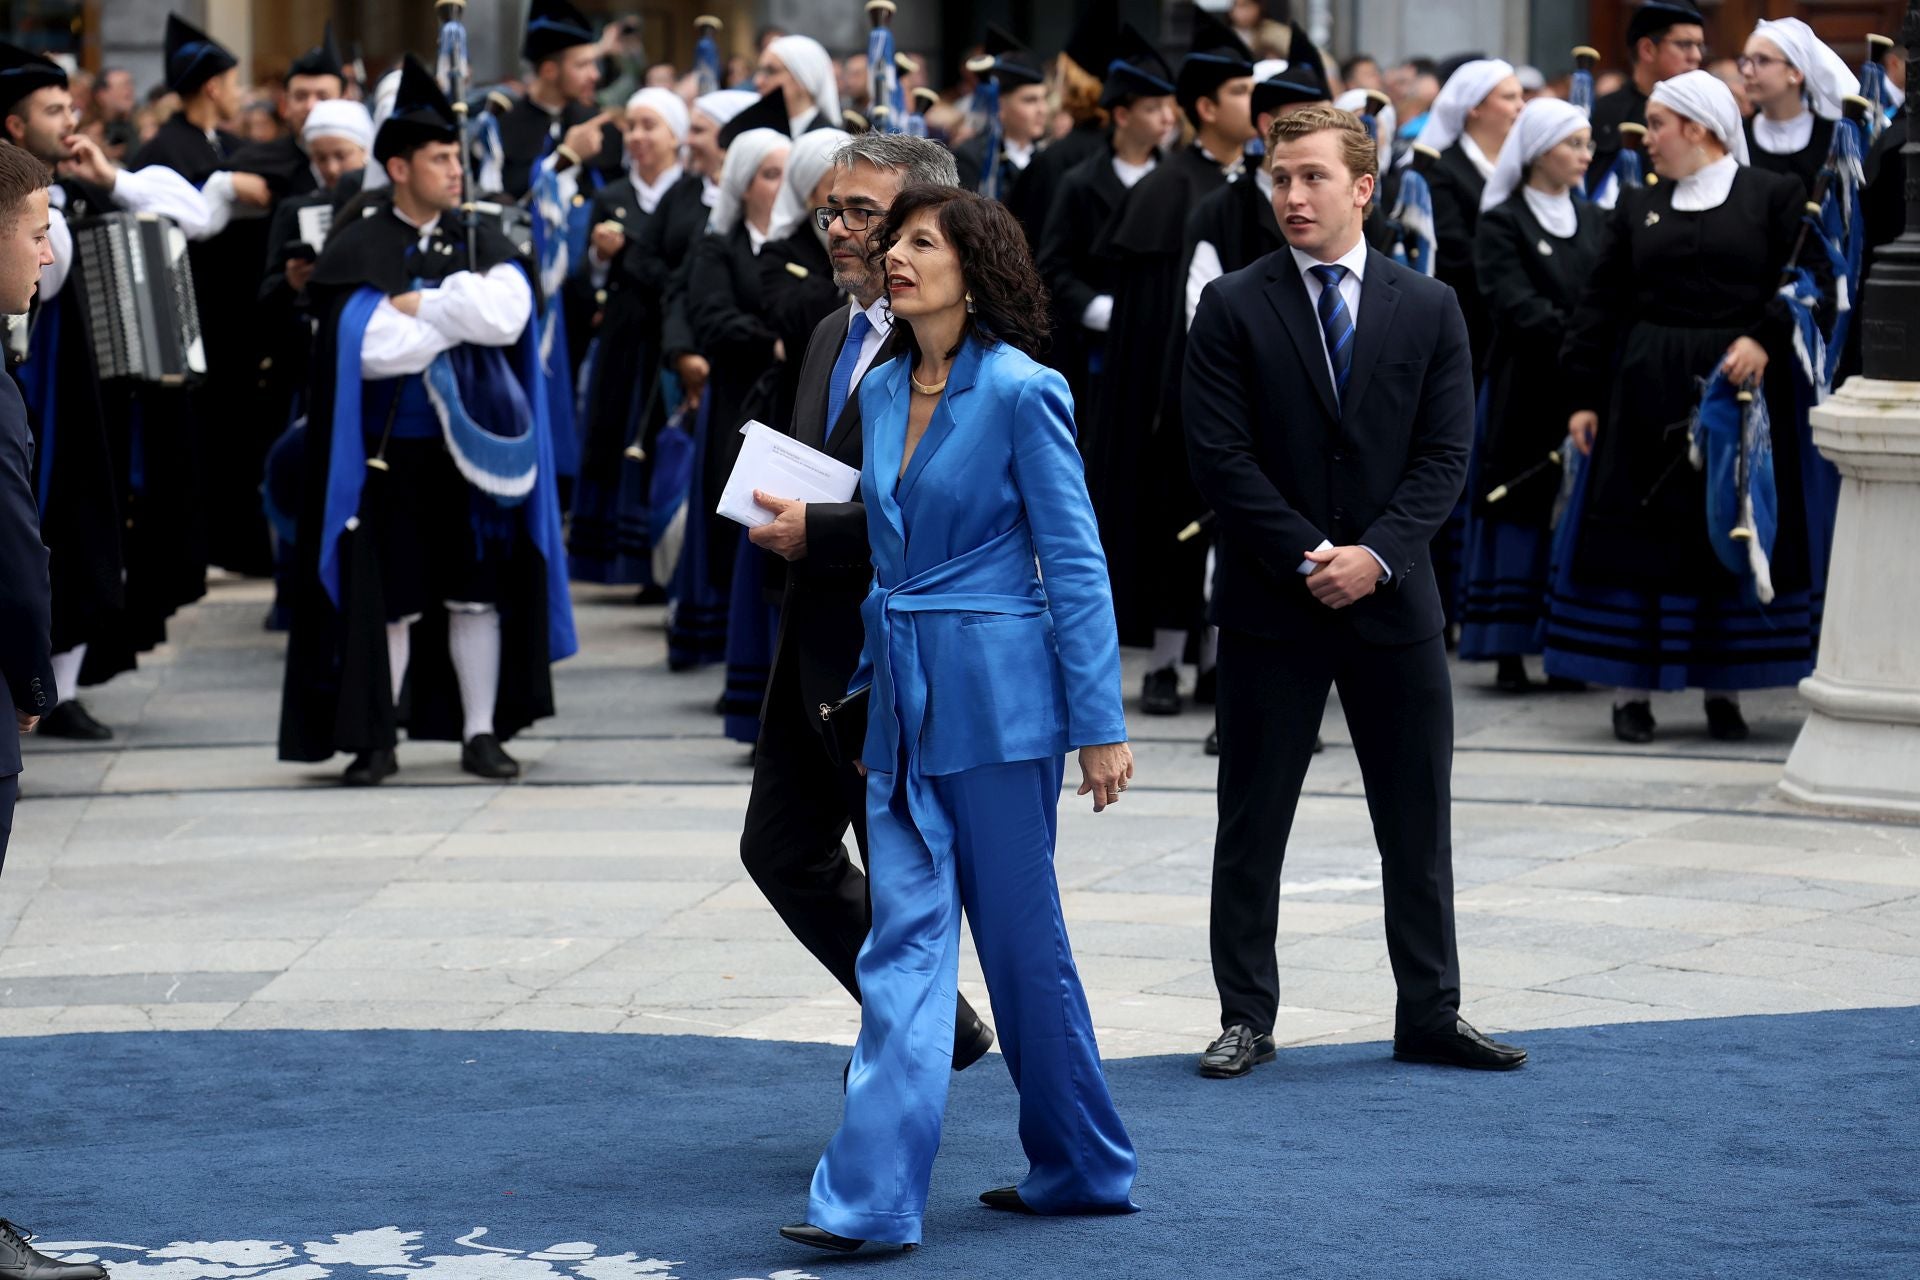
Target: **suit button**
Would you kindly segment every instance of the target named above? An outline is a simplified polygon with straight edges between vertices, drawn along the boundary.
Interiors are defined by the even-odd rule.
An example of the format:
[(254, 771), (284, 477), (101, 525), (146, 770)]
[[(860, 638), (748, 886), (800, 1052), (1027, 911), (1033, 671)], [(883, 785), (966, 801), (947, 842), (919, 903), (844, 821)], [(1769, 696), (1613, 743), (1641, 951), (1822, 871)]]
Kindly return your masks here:
[(1347, 457), (1342, 453), (1334, 453), (1331, 460), (1336, 463), (1344, 463)]

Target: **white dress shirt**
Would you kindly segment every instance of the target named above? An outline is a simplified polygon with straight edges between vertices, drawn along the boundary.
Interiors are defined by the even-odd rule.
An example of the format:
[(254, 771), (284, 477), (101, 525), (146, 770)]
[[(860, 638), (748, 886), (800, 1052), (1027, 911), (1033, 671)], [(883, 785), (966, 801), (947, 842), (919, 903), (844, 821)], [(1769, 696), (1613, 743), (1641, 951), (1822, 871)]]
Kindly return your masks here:
[(1677, 212), (1705, 212), (1719, 207), (1727, 199), (1740, 166), (1733, 156), (1727, 155), (1680, 179), (1675, 184), (1671, 207)]
[[(863, 338), (849, 388), (849, 399), (853, 397), (861, 381), (890, 335), (894, 320), (892, 312), (887, 308), (885, 296), (884, 295), (864, 310), (870, 326)], [(862, 311), (856, 299), (849, 302), (848, 320), (851, 325), (853, 315)], [(826, 427), (830, 433), (834, 424), (829, 423)]]
[[(1315, 312), (1316, 331), (1320, 333), (1330, 383), (1336, 383), (1330, 354), (1326, 354), (1325, 330), (1318, 322), (1318, 306), (1324, 287), (1312, 268), (1321, 265), (1338, 265), (1346, 268), (1338, 287), (1357, 336), (1363, 280), (1369, 249), (1363, 235), (1355, 245), (1332, 264), (1326, 264), (1297, 248), (1289, 249), (1309, 295), (1309, 301)], [(1364, 547), (1380, 565), (1383, 581), (1392, 578), (1391, 570), (1377, 551), (1370, 547)], [(1320, 566), (1304, 558), (1297, 570), (1305, 576)], [(1316, 551), (1331, 549), (1333, 543), (1324, 539)]]
[[(417, 315), (411, 317), (383, 298), (370, 318), (361, 344), (362, 375), (370, 380), (421, 373), (438, 355), (461, 344), (502, 347), (516, 343), (532, 317), (533, 295), (525, 276), (513, 263), (501, 263), (481, 275), (466, 270), (450, 274), (436, 287), (423, 288)], [(417, 227), (422, 245), (427, 243), (440, 219), (436, 217)], [(392, 215), (413, 225), (396, 207)]]

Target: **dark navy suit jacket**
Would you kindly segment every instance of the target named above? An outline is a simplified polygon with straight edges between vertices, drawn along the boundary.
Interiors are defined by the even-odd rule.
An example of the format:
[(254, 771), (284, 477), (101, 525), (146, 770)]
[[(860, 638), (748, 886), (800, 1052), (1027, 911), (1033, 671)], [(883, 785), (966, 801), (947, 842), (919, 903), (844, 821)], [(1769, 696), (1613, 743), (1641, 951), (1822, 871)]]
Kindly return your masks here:
[[(0, 688), (13, 708), (38, 716), (52, 709), (56, 695), (50, 660), (51, 625), (48, 553), (40, 539), (32, 443), (25, 406), (13, 378), (0, 375)], [(15, 715), (0, 713), (0, 778), (21, 771), (20, 738)]]

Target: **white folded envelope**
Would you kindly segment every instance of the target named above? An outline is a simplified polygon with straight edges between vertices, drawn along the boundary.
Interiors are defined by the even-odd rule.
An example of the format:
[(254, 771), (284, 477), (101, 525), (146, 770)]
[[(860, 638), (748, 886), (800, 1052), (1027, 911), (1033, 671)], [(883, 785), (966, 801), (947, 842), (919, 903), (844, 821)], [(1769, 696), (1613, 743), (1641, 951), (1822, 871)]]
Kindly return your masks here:
[(859, 486), (859, 471), (756, 420), (748, 422), (742, 429), (744, 440), (715, 512), (751, 529), (773, 522), (774, 514), (753, 502), (755, 489), (776, 496), (807, 502), (846, 502), (853, 498)]

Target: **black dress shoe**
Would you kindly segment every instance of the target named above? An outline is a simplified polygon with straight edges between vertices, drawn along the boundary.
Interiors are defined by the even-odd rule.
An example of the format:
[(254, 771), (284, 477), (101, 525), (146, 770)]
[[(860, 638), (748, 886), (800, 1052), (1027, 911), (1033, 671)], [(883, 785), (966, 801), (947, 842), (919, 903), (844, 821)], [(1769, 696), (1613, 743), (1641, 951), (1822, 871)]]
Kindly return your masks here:
[(342, 780), (346, 785), (363, 787), (377, 785), (398, 771), (397, 758), (394, 750), (389, 748), (359, 753), (343, 774)]
[(1723, 741), (1742, 741), (1748, 739), (1750, 731), (1737, 702), (1726, 698), (1710, 698), (1705, 700), (1704, 707), (1707, 716), (1709, 733), (1713, 739)]
[(992, 1028), (976, 1015), (956, 1021), (952, 1066), (954, 1071), (962, 1071), (980, 1060), (991, 1048), (995, 1042), (995, 1034)]
[(1653, 741), (1655, 724), (1648, 701), (1636, 701), (1614, 707), (1612, 714), (1614, 736), (1620, 741), (1635, 744), (1645, 744)]
[(1016, 1185), (985, 1191), (979, 1195), (979, 1200), (989, 1208), (1002, 1211), (1031, 1215), (1036, 1212), (1019, 1197)]
[(666, 603), (668, 598), (666, 590), (662, 587), (655, 585), (648, 585), (639, 588), (635, 595), (633, 603), (640, 606), (647, 606), (658, 605)]
[(106, 1280), (107, 1272), (102, 1266), (95, 1264), (72, 1264), (62, 1262), (31, 1248), (32, 1233), (0, 1218), (0, 1280)]
[(61, 702), (40, 721), (37, 731), (41, 736), (81, 741), (105, 741), (113, 738), (113, 731), (90, 714), (84, 706), (75, 699)]
[[(781, 1236), (791, 1241), (825, 1251), (840, 1253), (852, 1253), (862, 1248), (867, 1242), (861, 1239), (840, 1236), (805, 1222), (784, 1226), (779, 1229)], [(906, 1245), (907, 1250), (913, 1245)]]
[(1517, 655), (1502, 656), (1497, 660), (1496, 687), (1500, 692), (1522, 694), (1532, 691), (1534, 686), (1527, 672), (1523, 658)]
[(1219, 732), (1217, 723), (1209, 732), (1203, 745), (1204, 755), (1216, 757), (1220, 754)]
[(1217, 704), (1217, 667), (1200, 671), (1196, 678), (1192, 697), (1195, 704), (1211, 706)]
[(518, 763), (504, 751), (497, 737), (492, 734), (478, 734), (463, 744), (461, 763), (463, 770), (480, 777), (492, 780), (508, 780), (518, 777), (521, 771)]
[(1457, 1019), (1451, 1032), (1395, 1034), (1393, 1056), (1396, 1060), (1484, 1070), (1509, 1070), (1519, 1067), (1528, 1059), (1526, 1051), (1516, 1046), (1493, 1041), (1463, 1020)]
[(1232, 1078), (1247, 1074), (1254, 1065), (1271, 1061), (1276, 1057), (1276, 1046), (1270, 1033), (1257, 1033), (1247, 1024), (1237, 1024), (1228, 1028), (1210, 1045), (1200, 1058), (1199, 1073), (1206, 1078)]
[(1179, 691), (1177, 668), (1168, 667), (1147, 673), (1143, 680), (1141, 704), (1144, 713), (1152, 715), (1178, 715), (1183, 708), (1183, 701)]

